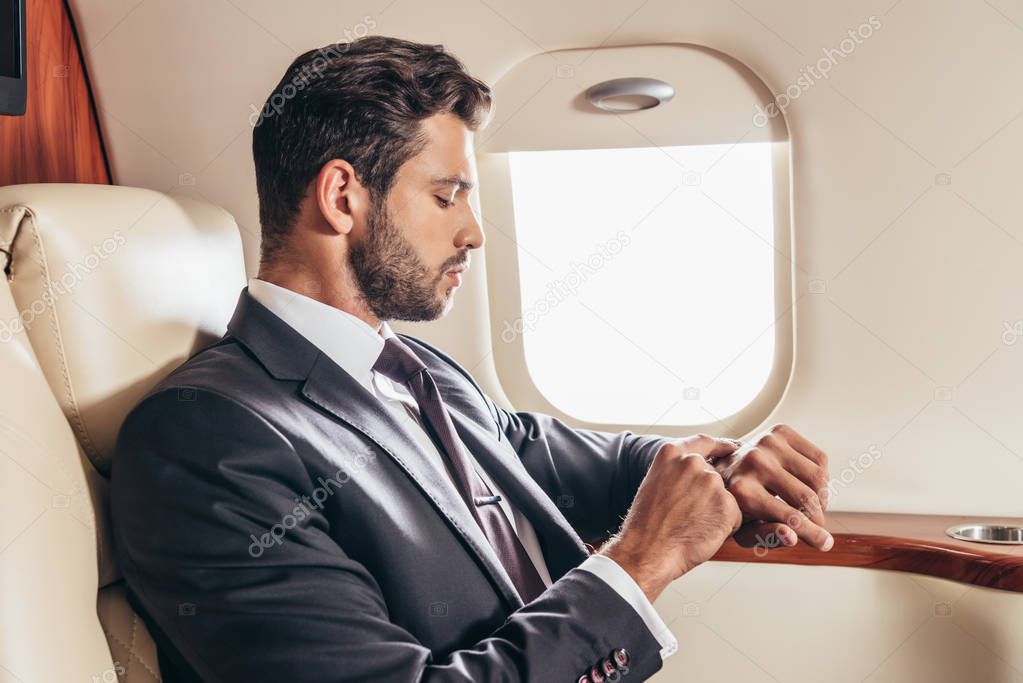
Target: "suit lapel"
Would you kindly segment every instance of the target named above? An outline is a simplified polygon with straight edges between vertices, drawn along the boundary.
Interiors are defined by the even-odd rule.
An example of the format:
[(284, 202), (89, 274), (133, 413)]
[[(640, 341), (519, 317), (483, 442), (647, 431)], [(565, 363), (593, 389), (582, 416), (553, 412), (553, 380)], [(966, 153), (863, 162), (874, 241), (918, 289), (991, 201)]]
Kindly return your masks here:
[(478, 561), (491, 576), (496, 586), (513, 611), (521, 607), (523, 603), (509, 577), (453, 485), (432, 463), (415, 438), (363, 386), (326, 356), (321, 354), (315, 363), (301, 391), (308, 400), (328, 411), (372, 441), (402, 468), (461, 537)]

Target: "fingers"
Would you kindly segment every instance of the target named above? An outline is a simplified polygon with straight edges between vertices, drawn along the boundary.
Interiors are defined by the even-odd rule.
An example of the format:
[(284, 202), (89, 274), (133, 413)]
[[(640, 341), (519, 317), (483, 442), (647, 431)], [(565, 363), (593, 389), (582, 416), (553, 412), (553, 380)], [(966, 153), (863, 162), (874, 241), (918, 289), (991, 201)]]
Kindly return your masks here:
[[(829, 475), (827, 469), (827, 456), (818, 448), (787, 425), (777, 425), (758, 440), (756, 449), (766, 452), (767, 457), (762, 457), (763, 461), (778, 463), (783, 469), (793, 475), (812, 491), (812, 497), (808, 497), (805, 490), (800, 490), (791, 482), (777, 482), (790, 493), (779, 492), (791, 504), (795, 507), (805, 506), (805, 510), (812, 519), (819, 524), (823, 523), (823, 510), (827, 507)], [(778, 477), (776, 468), (770, 467), (771, 473)], [(822, 514), (816, 513), (818, 505)]]
[(816, 491), (789, 470), (804, 471), (804, 476), (816, 483), (819, 477), (817, 466), (780, 442), (775, 442), (764, 448), (758, 448), (747, 454), (739, 466), (740, 470), (733, 474), (727, 485), (736, 497), (748, 518), (763, 519), (757, 504), (765, 499), (765, 494), (772, 498), (776, 493), (794, 508), (801, 510), (816, 524), (824, 525), (823, 506)]
[(825, 522), (824, 515), (824, 505), (818, 492), (827, 487), (817, 488), (819, 481), (819, 469), (815, 464), (793, 452), (781, 456), (781, 466), (769, 475), (765, 487), (777, 494), (792, 507), (805, 513), (815, 523), (822, 526)]
[(780, 434), (793, 449), (811, 460), (817, 465), (827, 470), (828, 458), (824, 451), (800, 434), (794, 429), (786, 425), (779, 425), (774, 428), (775, 432)]
[(675, 443), (671, 444), (680, 453), (698, 453), (705, 457), (719, 457), (733, 453), (741, 444), (733, 440), (713, 437), (705, 434), (697, 434), (697, 435), (684, 438)]
[(828, 458), (824, 451), (794, 430), (789, 427), (786, 432), (787, 443), (796, 451), (810, 461), (814, 462), (814, 467), (807, 467), (805, 461), (792, 461), (793, 469), (789, 470), (810, 486), (818, 495), (822, 508), (826, 510), (829, 502), (830, 492), (828, 485), (830, 478), (828, 467)]
[(768, 522), (778, 522), (787, 525), (801, 539), (809, 545), (820, 550), (830, 550), (834, 542), (832, 535), (824, 528), (813, 521), (803, 513), (765, 491), (764, 496), (758, 503), (757, 507), (764, 511), (760, 518)]
[(705, 459), (702, 453), (691, 451), (678, 453), (677, 455), (681, 460), (688, 464), (695, 463), (691, 465), (694, 469), (698, 468), (711, 473), (717, 474), (717, 472)]
[[(789, 449), (788, 457), (782, 457), (781, 466), (789, 473), (795, 477), (816, 494), (816, 499), (822, 512), (827, 509), (829, 493), (828, 483), (829, 483), (827, 471), (812, 461), (793, 450)], [(791, 504), (795, 504), (796, 499), (786, 498)], [(819, 520), (814, 519), (819, 523), (823, 523), (823, 519)], [(811, 514), (811, 518), (815, 517)]]
[(733, 536), (737, 543), (743, 547), (769, 549), (777, 547), (789, 547), (797, 544), (797, 535), (792, 529), (783, 523), (755, 521), (744, 524)]

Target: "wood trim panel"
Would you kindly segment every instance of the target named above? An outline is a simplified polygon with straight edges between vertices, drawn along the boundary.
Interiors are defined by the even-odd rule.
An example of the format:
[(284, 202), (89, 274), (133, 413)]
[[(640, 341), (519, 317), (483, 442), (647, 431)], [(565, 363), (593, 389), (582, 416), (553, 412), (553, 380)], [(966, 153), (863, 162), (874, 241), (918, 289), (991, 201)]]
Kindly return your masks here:
[(66, 182), (111, 184), (111, 177), (85, 67), (69, 7), (63, 0), (27, 0), (26, 13), (27, 54), (26, 63), (28, 76), (26, 113), (22, 116), (0, 116), (0, 185), (45, 182)]

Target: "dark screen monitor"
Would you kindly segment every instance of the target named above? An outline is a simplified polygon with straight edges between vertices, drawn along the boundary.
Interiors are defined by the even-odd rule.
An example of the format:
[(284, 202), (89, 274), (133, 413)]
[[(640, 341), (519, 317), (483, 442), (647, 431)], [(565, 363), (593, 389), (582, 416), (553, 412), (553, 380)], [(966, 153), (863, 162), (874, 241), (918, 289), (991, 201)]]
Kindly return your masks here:
[(25, 0), (0, 0), (0, 114), (11, 115), (24, 115), (26, 107), (26, 83), (27, 79), (25, 37)]

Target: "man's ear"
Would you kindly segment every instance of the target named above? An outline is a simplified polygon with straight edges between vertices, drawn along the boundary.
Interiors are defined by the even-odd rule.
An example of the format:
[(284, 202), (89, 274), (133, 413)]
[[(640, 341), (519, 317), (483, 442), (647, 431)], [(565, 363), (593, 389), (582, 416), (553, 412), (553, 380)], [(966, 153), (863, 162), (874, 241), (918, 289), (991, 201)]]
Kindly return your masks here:
[(344, 160), (335, 159), (327, 162), (320, 170), (315, 180), (314, 187), (315, 196), (319, 210), (332, 229), (339, 234), (349, 234), (355, 223), (364, 219), (369, 206), (369, 192), (359, 181), (351, 164)]

